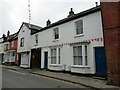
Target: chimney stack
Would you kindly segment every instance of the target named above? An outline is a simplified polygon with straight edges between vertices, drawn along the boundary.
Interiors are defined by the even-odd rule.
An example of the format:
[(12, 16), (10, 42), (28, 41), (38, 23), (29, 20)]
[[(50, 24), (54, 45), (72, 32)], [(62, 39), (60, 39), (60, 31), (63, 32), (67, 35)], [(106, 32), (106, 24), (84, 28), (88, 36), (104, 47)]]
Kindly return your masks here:
[(73, 16), (74, 15), (73, 8), (71, 8), (71, 12), (70, 10), (68, 17)]
[(5, 36), (7, 35), (3, 34), (3, 38), (7, 37)]
[(48, 27), (51, 23), (52, 22), (48, 19), (48, 20), (46, 23)]
[(7, 40), (6, 39), (6, 35), (4, 33), (2, 39), (3, 37), (3, 41)]
[(98, 5), (98, 2), (95, 2), (97, 8)]
[(10, 31), (8, 29), (7, 36), (8, 38), (10, 35)]

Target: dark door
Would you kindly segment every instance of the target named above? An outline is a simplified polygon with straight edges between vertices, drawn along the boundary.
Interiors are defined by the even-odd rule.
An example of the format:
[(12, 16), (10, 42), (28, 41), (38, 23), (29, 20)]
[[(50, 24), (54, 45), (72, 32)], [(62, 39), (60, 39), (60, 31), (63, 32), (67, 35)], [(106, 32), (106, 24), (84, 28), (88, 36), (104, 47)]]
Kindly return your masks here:
[(18, 66), (20, 66), (21, 62), (21, 54), (18, 54)]
[(44, 52), (44, 69), (48, 69), (48, 52)]
[(96, 48), (95, 49), (95, 53), (96, 67), (96, 74), (106, 74), (106, 65), (105, 52), (103, 47), (98, 47)]
[(32, 49), (31, 52), (31, 68), (41, 68), (41, 49), (39, 48), (37, 49)]

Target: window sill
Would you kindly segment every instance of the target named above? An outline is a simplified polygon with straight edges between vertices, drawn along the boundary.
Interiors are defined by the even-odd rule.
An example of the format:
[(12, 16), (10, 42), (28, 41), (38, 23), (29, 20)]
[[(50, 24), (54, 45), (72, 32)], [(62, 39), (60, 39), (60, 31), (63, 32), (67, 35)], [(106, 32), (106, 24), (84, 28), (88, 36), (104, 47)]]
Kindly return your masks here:
[(82, 34), (78, 34), (80, 35), (76, 35), (74, 38), (85, 36)]
[(59, 67), (64, 65), (61, 64), (50, 64), (50, 66), (52, 66)]
[(58, 42), (60, 40), (58, 39), (54, 40), (52, 41), (54, 42)]
[(78, 65), (71, 65), (72, 68), (90, 68), (90, 66), (86, 66)]

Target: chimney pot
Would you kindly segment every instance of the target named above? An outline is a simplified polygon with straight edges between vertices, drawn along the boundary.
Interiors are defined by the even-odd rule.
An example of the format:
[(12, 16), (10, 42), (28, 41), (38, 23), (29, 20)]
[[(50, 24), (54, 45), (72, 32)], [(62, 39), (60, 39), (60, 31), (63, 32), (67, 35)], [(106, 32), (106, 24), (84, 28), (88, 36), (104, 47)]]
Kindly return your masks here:
[(97, 8), (98, 5), (98, 2), (95, 2)]
[(7, 36), (8, 38), (10, 35), (10, 31), (8, 29)]
[(74, 15), (73, 8), (71, 8), (71, 12), (70, 10), (68, 17)]
[(5, 33), (4, 35), (3, 33), (3, 38), (6, 37)]
[(48, 19), (48, 20), (46, 23), (48, 27), (51, 23), (52, 22)]

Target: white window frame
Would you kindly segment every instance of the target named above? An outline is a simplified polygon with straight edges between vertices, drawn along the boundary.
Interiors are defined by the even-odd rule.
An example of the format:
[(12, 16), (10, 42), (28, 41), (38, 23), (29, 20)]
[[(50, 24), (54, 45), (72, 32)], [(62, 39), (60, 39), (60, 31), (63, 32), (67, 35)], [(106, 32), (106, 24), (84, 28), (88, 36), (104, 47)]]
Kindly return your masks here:
[[(84, 26), (83, 20), (78, 20), (75, 22), (75, 34), (76, 36), (83, 36), (84, 31), (83, 31), (84, 28), (83, 26)], [(78, 30), (77, 25), (78, 22), (82, 22), (82, 27), (80, 27)], [(78, 31), (81, 32), (81, 30), (82, 30), (82, 33), (77, 33)], [(82, 29), (80, 30), (80, 29)], [(79, 30), (80, 30), (80, 31)]]
[[(51, 53), (50, 56), (50, 60), (51, 60), (50, 64), (53, 65), (60, 65), (61, 63), (61, 48), (59, 46), (58, 48), (56, 47), (54, 48), (50, 48), (50, 52)], [(55, 50), (54, 49), (56, 50), (56, 55), (52, 55), (52, 51), (51, 50)], [(56, 58), (56, 59), (55, 63), (52, 62), (52, 58)]]
[(20, 47), (24, 47), (24, 43), (25, 39), (23, 36), (20, 40)]
[[(59, 27), (57, 27), (53, 29), (54, 40), (59, 40), (60, 36), (59, 31)], [(58, 38), (56, 38), (56, 35), (59, 35), (58, 36)], [(56, 34), (56, 30), (57, 30), (57, 34)]]
[[(57, 64), (57, 54), (56, 56), (57, 52), (57, 49), (56, 48), (52, 48), (51, 51), (51, 64)], [(52, 53), (52, 51), (53, 51), (53, 52)], [(55, 55), (54, 56), (54, 54), (55, 54)]]
[[(78, 64), (80, 63), (77, 64), (74, 64), (75, 57), (74, 54), (74, 48), (73, 51), (73, 65), (82, 66), (88, 66), (88, 47), (87, 45), (75, 45), (77, 46), (73, 46), (73, 48), (78, 47), (76, 48), (81, 47), (82, 47), (82, 64)], [(80, 55), (77, 56), (80, 57)], [(87, 50), (85, 50), (86, 48)], [(87, 51), (87, 52), (86, 53), (86, 51)], [(77, 54), (78, 54), (78, 53), (77, 52)]]
[(14, 41), (12, 41), (12, 49), (14, 46)]

